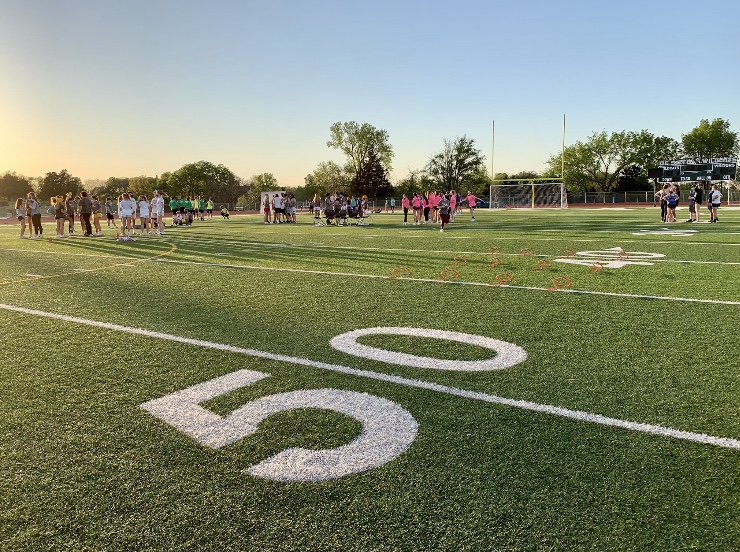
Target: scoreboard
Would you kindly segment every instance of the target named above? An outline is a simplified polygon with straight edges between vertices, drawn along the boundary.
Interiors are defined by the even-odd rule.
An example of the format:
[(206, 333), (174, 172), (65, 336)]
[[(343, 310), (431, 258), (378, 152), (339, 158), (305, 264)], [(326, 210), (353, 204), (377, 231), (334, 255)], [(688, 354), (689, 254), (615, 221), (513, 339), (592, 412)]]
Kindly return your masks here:
[(661, 182), (687, 182), (710, 181), (735, 180), (736, 176), (737, 159), (729, 158), (693, 158), (671, 161), (660, 161), (658, 169), (649, 171)]

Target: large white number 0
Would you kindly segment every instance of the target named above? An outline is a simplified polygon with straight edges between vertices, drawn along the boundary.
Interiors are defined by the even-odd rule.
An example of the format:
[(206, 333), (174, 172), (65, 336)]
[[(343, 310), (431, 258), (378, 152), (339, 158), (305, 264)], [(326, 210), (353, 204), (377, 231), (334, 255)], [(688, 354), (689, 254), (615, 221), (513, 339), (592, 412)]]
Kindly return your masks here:
[(305, 390), (282, 393), (261, 398), (243, 405), (224, 418), (200, 406), (200, 403), (254, 383), (268, 376), (264, 373), (248, 370), (240, 370), (142, 404), (142, 408), (206, 446), (220, 448), (255, 433), (260, 422), (275, 413), (301, 408), (329, 409), (357, 419), (363, 427), (360, 435), (349, 443), (334, 449), (314, 450), (291, 448), (248, 468), (247, 472), (254, 476), (286, 482), (328, 480), (378, 467), (392, 460), (409, 448), (418, 431), (418, 424), (411, 414), (396, 403), (368, 394), (330, 389)]

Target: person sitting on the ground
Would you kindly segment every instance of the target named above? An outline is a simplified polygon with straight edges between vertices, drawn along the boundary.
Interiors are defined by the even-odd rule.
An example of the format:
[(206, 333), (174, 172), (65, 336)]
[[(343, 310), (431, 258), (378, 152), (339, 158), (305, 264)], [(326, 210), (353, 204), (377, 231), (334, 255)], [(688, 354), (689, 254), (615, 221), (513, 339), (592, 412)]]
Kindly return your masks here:
[(229, 212), (226, 206), (222, 206), (220, 212), (223, 219), (228, 219), (230, 215), (229, 216)]

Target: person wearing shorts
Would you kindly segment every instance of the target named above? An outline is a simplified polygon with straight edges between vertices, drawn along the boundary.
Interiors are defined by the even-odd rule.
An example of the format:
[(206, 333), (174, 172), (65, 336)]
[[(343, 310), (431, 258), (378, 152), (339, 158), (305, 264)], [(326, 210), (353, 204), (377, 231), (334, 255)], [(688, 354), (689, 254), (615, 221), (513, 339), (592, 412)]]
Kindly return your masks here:
[(129, 196), (128, 192), (124, 192), (119, 198), (118, 207), (118, 212), (122, 225), (122, 233), (125, 234), (133, 233), (134, 230), (131, 226), (132, 212), (134, 208), (134, 200)]
[(281, 223), (282, 216), (283, 210), (281, 196), (277, 193), (273, 195), (272, 202), (273, 211), (274, 215), (272, 223), (278, 224)]
[(115, 224), (114, 212), (112, 203), (112, 199), (110, 197), (106, 197), (105, 207), (106, 211), (107, 225), (110, 230), (112, 224), (113, 229), (118, 227)]
[(164, 193), (154, 189), (154, 197), (152, 200), (152, 214), (156, 221), (157, 235), (164, 235), (164, 203), (165, 205), (164, 197)]
[(703, 202), (704, 196), (704, 192), (702, 184), (698, 183), (695, 190), (694, 205), (695, 212), (694, 215), (694, 222), (698, 223), (700, 220), (700, 208)]
[(15, 209), (17, 218), (20, 224), (20, 239), (25, 239), (26, 219), (26, 215), (25, 202), (23, 198), (18, 198), (15, 204)]
[(315, 221), (315, 225), (320, 218), (321, 208), (321, 198), (317, 191), (314, 196), (312, 201), (313, 209), (313, 213)]
[(205, 205), (207, 214), (209, 219), (212, 219), (214, 204), (211, 198), (209, 197)]
[(294, 195), (290, 193), (289, 197), (289, 201), (290, 215), (289, 219), (291, 223), (296, 223), (297, 208), (297, 201)]
[(718, 223), (717, 212), (718, 208), (720, 207), (722, 196), (721, 192), (717, 188), (716, 184), (711, 184), (711, 190), (708, 196), (708, 206), (710, 209), (710, 223)]
[(102, 236), (102, 230), (100, 222), (102, 207), (98, 196), (94, 195), (92, 198), (92, 217), (94, 229), (95, 231), (93, 235), (96, 236)]
[(474, 222), (476, 221), (474, 214), (474, 210), (476, 205), (476, 200), (478, 200), (478, 198), (470, 191), (468, 191), (468, 194), (466, 198), (467, 199), (471, 217), (471, 221)]
[(148, 234), (152, 233), (152, 225), (150, 222), (150, 204), (148, 200), (145, 195), (140, 195), (138, 199), (138, 204), (140, 216), (141, 226), (141, 235)]
[(270, 221), (271, 213), (271, 203), (270, 199), (269, 194), (262, 194), (262, 200), (261, 204), (263, 213), (263, 219), (265, 224), (270, 224), (271, 220)]
[(420, 219), (421, 199), (418, 192), (415, 192), (411, 202), (413, 210), (414, 218), (414, 225), (420, 224)]
[(61, 196), (51, 197), (51, 202), (56, 224), (56, 238), (65, 238), (69, 236), (64, 234), (64, 225), (66, 218), (66, 205), (65, 198)]

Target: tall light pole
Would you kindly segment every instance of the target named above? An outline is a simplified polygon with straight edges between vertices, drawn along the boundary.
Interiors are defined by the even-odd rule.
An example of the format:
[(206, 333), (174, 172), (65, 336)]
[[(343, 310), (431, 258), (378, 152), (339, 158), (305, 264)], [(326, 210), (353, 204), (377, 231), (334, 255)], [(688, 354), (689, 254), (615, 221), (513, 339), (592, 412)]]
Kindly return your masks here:
[(494, 164), (495, 142), (495, 120), (492, 120), (492, 144), (491, 167), (491, 184), (489, 187), (489, 209), (493, 209), (493, 180), (495, 179)]
[(491, 179), (493, 180), (495, 179), (494, 164), (495, 142), (495, 120), (492, 120), (492, 145), (491, 168)]

